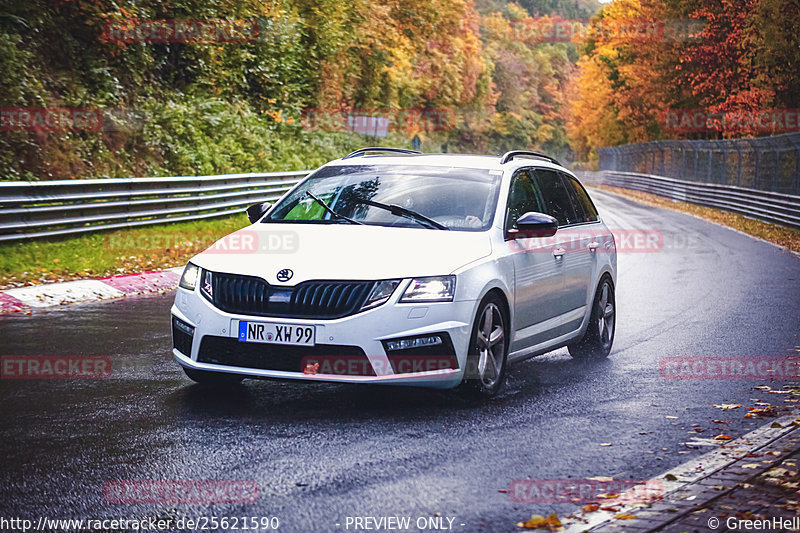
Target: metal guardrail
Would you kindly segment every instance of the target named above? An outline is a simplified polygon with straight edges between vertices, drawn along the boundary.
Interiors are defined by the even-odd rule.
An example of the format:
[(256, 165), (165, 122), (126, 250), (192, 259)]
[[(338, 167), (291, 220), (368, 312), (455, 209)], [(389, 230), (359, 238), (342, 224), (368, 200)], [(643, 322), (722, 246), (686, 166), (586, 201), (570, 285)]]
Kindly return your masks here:
[(0, 242), (34, 238), (59, 236), (224, 216), (236, 213), (257, 201), (275, 201), (311, 171), (253, 173), (194, 177), (175, 177), (16, 182), (0, 182)]
[(579, 173), (582, 181), (588, 185), (599, 184), (641, 191), (672, 199), (725, 210), (737, 213), (760, 220), (800, 229), (800, 196), (791, 195), (732, 186), (709, 183), (697, 183), (654, 175), (629, 172), (605, 171)]
[[(0, 182), (0, 242), (35, 238), (60, 236), (225, 216), (237, 213), (257, 201), (275, 201), (311, 171), (256, 173), (193, 177), (178, 177), (17, 182)], [(731, 211), (762, 220), (800, 229), (800, 196), (763, 191), (727, 185), (691, 182), (654, 175), (613, 171), (581, 172), (582, 181), (643, 191), (678, 200)]]

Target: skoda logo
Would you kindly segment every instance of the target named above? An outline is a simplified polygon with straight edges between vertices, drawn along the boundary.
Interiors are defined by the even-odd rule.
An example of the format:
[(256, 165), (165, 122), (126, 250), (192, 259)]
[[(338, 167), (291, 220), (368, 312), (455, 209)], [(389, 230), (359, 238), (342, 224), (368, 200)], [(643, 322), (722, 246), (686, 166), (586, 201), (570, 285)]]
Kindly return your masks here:
[(285, 282), (290, 280), (291, 279), (293, 275), (293, 271), (290, 269), (281, 269), (277, 274), (277, 280), (281, 282)]

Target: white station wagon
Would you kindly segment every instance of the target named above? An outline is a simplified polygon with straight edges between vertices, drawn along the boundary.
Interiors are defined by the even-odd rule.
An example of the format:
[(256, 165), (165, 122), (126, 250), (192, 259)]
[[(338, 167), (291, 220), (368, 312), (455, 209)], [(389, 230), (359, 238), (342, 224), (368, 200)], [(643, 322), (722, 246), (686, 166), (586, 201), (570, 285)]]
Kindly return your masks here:
[(495, 395), (504, 384), (509, 364), (566, 346), (573, 358), (605, 358), (611, 350), (615, 328), (616, 249), (613, 237), (578, 179), (552, 158), (535, 152), (515, 151), (497, 156), (426, 154), (391, 148), (366, 148), (325, 165), (301, 181), (274, 204), (256, 204), (247, 209), (252, 225), (229, 235), (191, 260), (184, 271), (172, 310), (173, 355), (191, 379), (201, 383), (230, 384), (247, 377), (422, 386), (448, 388), (460, 385), (486, 396)]

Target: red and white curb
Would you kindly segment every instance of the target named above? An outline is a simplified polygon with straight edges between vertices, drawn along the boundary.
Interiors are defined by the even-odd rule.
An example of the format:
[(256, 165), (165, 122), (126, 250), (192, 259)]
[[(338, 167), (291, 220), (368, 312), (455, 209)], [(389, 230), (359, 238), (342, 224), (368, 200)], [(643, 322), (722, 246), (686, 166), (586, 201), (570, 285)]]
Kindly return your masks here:
[(0, 291), (0, 313), (29, 311), (36, 308), (45, 308), (81, 302), (118, 298), (130, 295), (162, 291), (176, 288), (184, 267), (178, 267), (160, 271), (154, 271), (101, 278), (21, 287)]

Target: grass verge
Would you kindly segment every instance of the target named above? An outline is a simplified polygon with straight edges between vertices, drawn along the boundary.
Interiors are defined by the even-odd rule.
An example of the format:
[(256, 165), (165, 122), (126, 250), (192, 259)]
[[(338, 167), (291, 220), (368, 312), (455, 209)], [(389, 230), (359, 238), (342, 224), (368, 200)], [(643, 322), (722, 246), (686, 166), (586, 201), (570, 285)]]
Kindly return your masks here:
[(194, 255), (207, 248), (221, 237), (249, 224), (245, 214), (217, 219), (208, 219), (109, 232), (93, 233), (80, 236), (56, 239), (40, 239), (0, 244), (0, 289), (45, 283), (157, 270), (183, 265)]
[(742, 215), (721, 210), (673, 200), (648, 193), (604, 185), (591, 185), (591, 187), (615, 193), (644, 204), (686, 213), (723, 225), (733, 228), (742, 232), (765, 240), (784, 247), (793, 252), (800, 253), (800, 230), (760, 221), (749, 218)]

